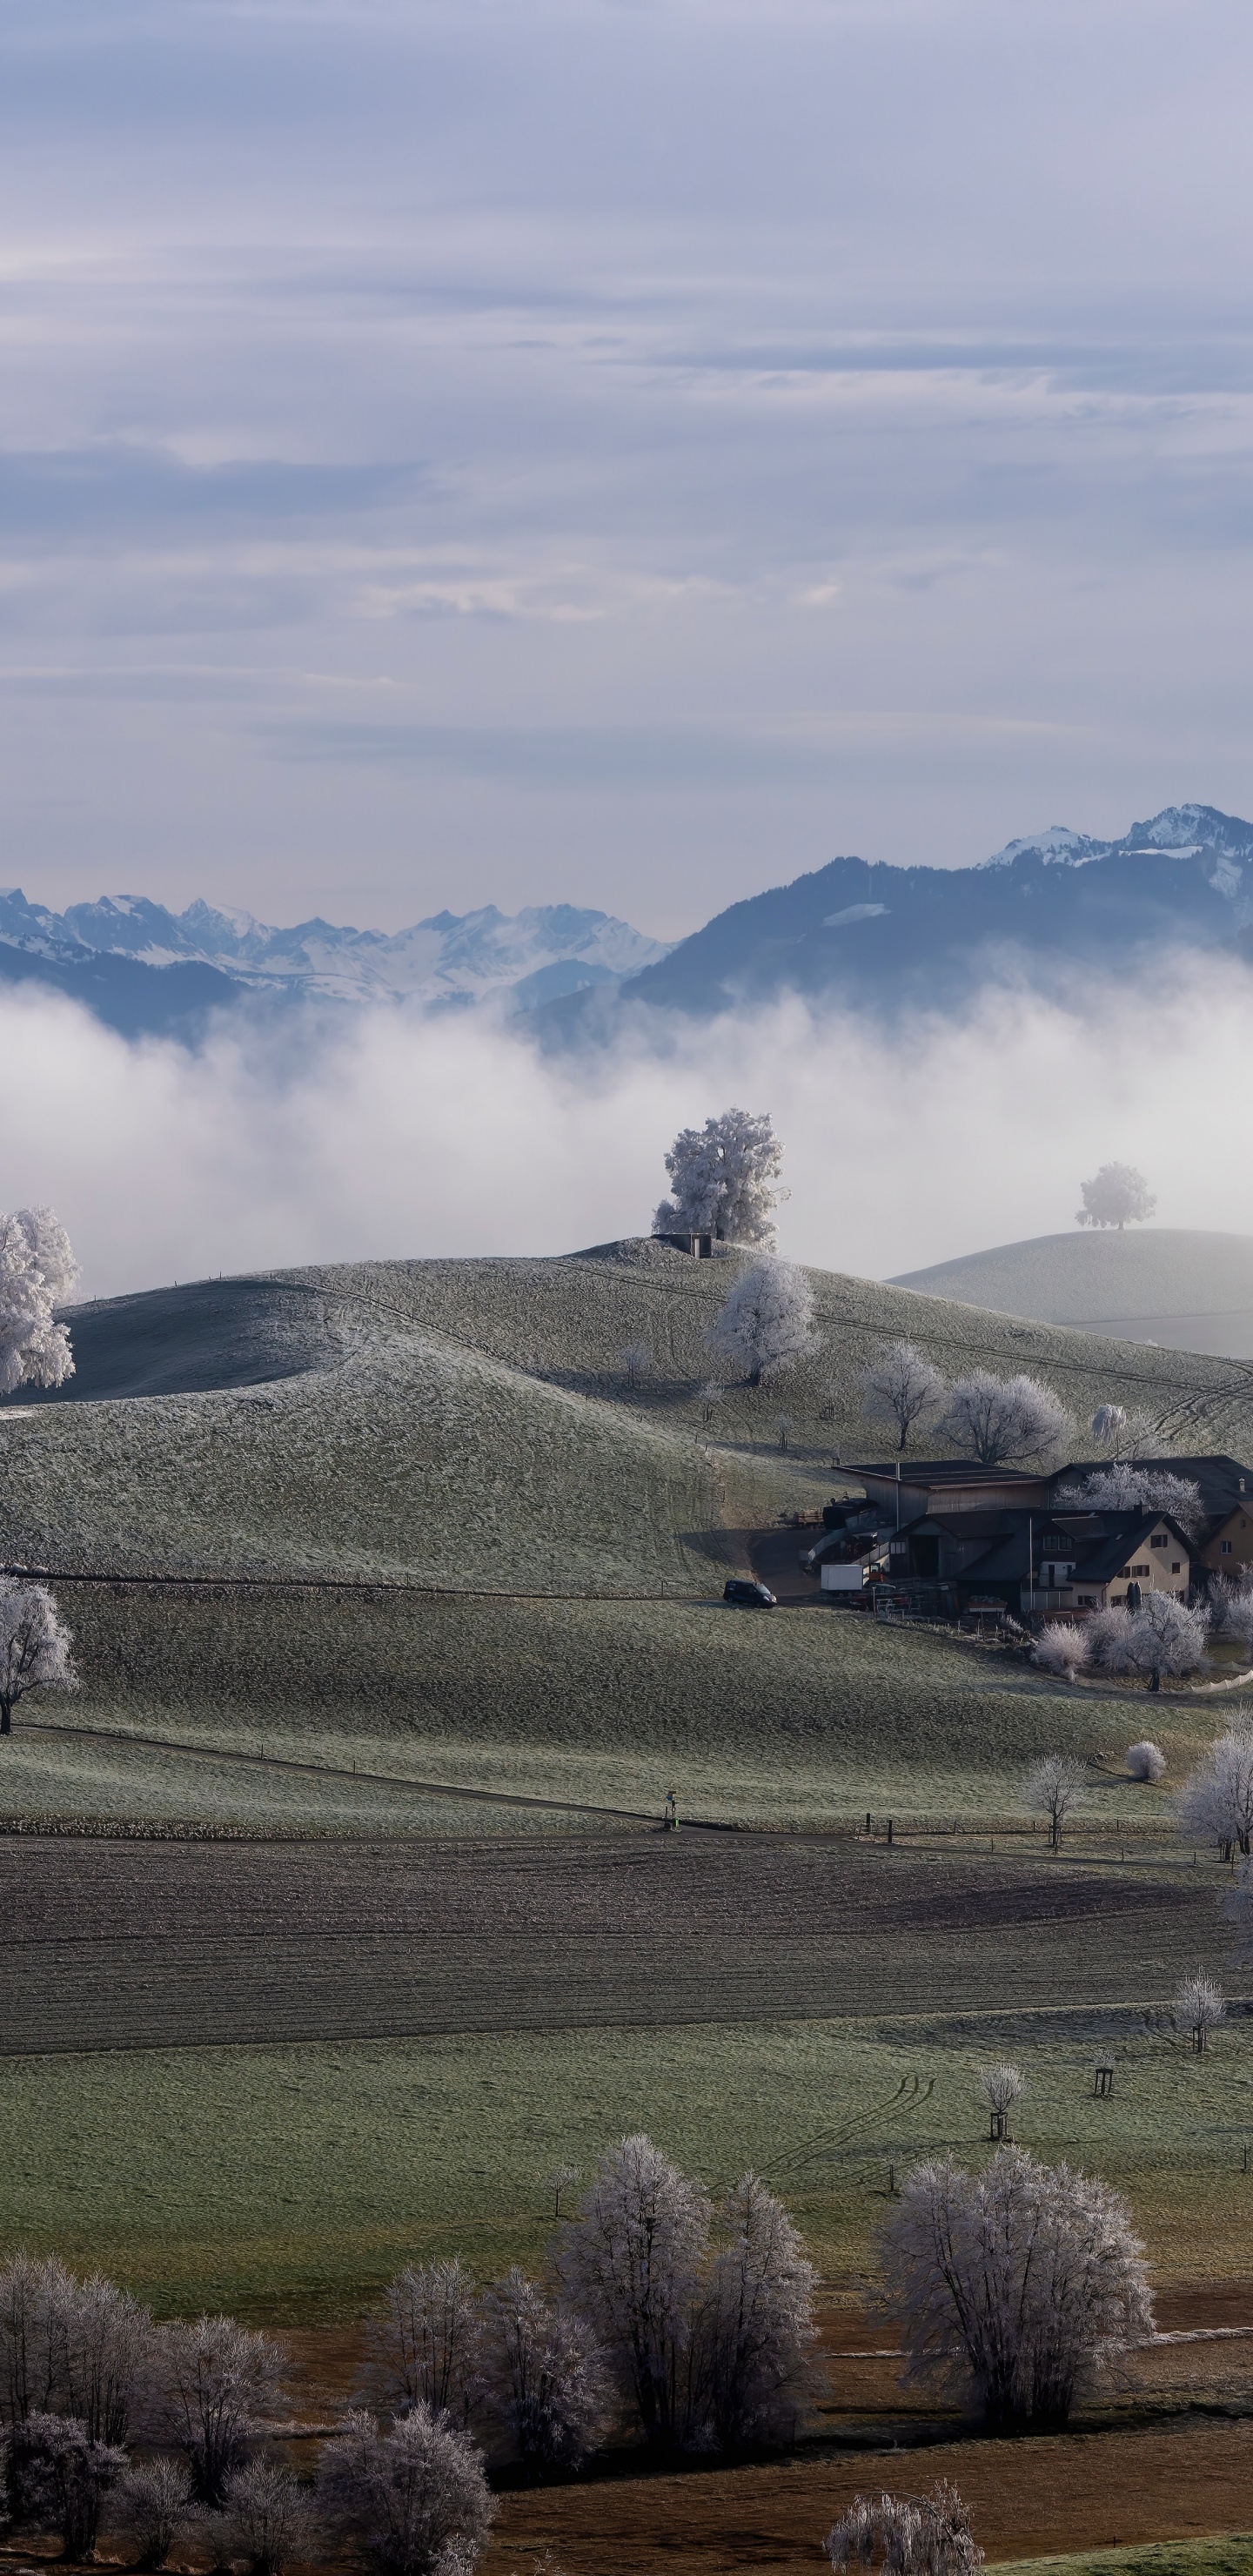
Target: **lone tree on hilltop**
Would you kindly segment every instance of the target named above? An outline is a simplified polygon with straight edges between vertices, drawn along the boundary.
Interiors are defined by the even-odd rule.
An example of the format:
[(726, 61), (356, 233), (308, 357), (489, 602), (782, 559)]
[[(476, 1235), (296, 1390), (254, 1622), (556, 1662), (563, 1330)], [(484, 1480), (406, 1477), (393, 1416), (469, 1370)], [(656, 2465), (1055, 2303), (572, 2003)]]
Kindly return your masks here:
[(708, 1336), (709, 1345), (723, 1357), (741, 1366), (748, 1386), (758, 1387), (764, 1375), (813, 1355), (821, 1345), (814, 1327), (812, 1293), (802, 1271), (772, 1256), (740, 1274)]
[(11, 1735), (13, 1709), (28, 1692), (41, 1688), (72, 1691), (79, 1686), (72, 1660), (72, 1639), (46, 1587), (0, 1576), (0, 1738)]
[(1080, 2386), (1134, 2339), (1152, 2331), (1152, 2310), (1143, 2252), (1120, 2194), (1064, 2166), (1049, 2169), (1018, 2148), (1005, 2145), (981, 2174), (971, 2175), (948, 2159), (922, 2165), (906, 2178), (899, 2203), (881, 2230), (886, 2306), (901, 2328), (911, 2378), (938, 2376), (975, 2400), (993, 2432), (1064, 2426)]
[(927, 2498), (901, 2498), (885, 2493), (875, 2499), (858, 2495), (846, 2513), (831, 2528), (822, 2547), (838, 2576), (865, 2576), (878, 2567), (884, 2576), (974, 2576), (985, 2556), (974, 2540), (965, 2507), (955, 2487), (941, 2480)]
[(708, 1117), (703, 1130), (683, 1129), (664, 1159), (674, 1194), (660, 1202), (652, 1228), (657, 1234), (707, 1232), (724, 1239), (748, 1245), (774, 1246), (775, 1237), (774, 1208), (790, 1194), (778, 1185), (783, 1151), (768, 1115), (754, 1115), (733, 1107), (719, 1117)]
[(1088, 1782), (1088, 1764), (1078, 1756), (1056, 1753), (1044, 1757), (1033, 1766), (1024, 1784), (1023, 1797), (1029, 1810), (1046, 1816), (1049, 1823), (1051, 1849), (1055, 1852), (1060, 1848), (1066, 1821), (1084, 1795)]
[(1216, 1982), (1205, 1972), (1199, 1970), (1181, 1981), (1174, 1996), (1173, 2017), (1176, 2029), (1190, 2036), (1194, 2052), (1200, 2054), (1207, 2052), (1210, 2032), (1226, 2017), (1226, 2003)]
[(988, 1371), (975, 1370), (954, 1385), (941, 1429), (969, 1455), (985, 1466), (1012, 1465), (1057, 1451), (1069, 1430), (1069, 1417), (1053, 1391), (1025, 1373), (1004, 1381)]
[(1177, 1814), (1180, 1831), (1188, 1840), (1214, 1842), (1226, 1853), (1236, 1848), (1247, 1861), (1253, 1847), (1253, 1711), (1246, 1704), (1232, 1710), (1230, 1723), (1183, 1785), (1179, 1796)]
[(51, 1209), (42, 1206), (0, 1215), (0, 1395), (7, 1395), (28, 1380), (44, 1387), (60, 1385), (75, 1372), (67, 1327), (54, 1319), (54, 1307), (68, 1298), (78, 1278), (78, 1266), (66, 1233)]
[(1081, 1184), (1083, 1206), (1076, 1214), (1076, 1223), (1082, 1227), (1115, 1227), (1121, 1231), (1127, 1223), (1143, 1222), (1155, 1212), (1157, 1202), (1143, 1174), (1134, 1167), (1117, 1162), (1101, 1166), (1095, 1176)]
[(939, 1370), (907, 1339), (890, 1346), (880, 1359), (860, 1373), (861, 1411), (870, 1423), (890, 1425), (896, 1433), (897, 1448), (903, 1454), (914, 1426), (933, 1418), (941, 1410), (947, 1387)]

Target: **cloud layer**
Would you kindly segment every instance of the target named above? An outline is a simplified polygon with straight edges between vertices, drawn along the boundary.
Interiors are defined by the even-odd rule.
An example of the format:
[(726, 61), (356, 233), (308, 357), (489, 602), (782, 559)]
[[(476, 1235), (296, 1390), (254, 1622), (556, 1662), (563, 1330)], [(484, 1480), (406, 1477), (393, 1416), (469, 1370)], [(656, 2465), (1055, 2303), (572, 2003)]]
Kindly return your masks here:
[(1247, 976), (1233, 968), (1155, 995), (1116, 988), (1083, 994), (1074, 1008), (991, 992), (970, 1023), (920, 1028), (903, 1043), (849, 1017), (814, 1021), (799, 1003), (690, 1035), (664, 1057), (628, 1047), (596, 1064), (561, 1068), (480, 1014), (412, 1019), (389, 1011), (345, 1021), (300, 1065), (222, 1038), (199, 1057), (160, 1043), (131, 1048), (74, 1007), (24, 988), (0, 1006), (0, 1207), (50, 1200), (84, 1261), (86, 1294), (106, 1294), (216, 1273), (349, 1258), (561, 1252), (645, 1230), (665, 1184), (662, 1155), (678, 1128), (732, 1104), (771, 1112), (787, 1150), (781, 1249), (820, 1266), (879, 1276), (1072, 1225), (1081, 1180), (1108, 1158), (1139, 1163), (1159, 1195), (1158, 1224), (1253, 1232), (1253, 1183), (1243, 1139), (1253, 1057)]
[(943, 0), (529, 0), (115, 0), (13, 0), (0, 35), (0, 877), (56, 904), (123, 886), (181, 904), (197, 892), (286, 919), (317, 911), (391, 927), (449, 902), (594, 901), (675, 934), (733, 897), (852, 849), (870, 858), (966, 860), (1054, 819), (1106, 833), (1183, 796), (1253, 808), (1247, 729), (1253, 414), (1247, 125), (1253, 22), (1236, 0)]

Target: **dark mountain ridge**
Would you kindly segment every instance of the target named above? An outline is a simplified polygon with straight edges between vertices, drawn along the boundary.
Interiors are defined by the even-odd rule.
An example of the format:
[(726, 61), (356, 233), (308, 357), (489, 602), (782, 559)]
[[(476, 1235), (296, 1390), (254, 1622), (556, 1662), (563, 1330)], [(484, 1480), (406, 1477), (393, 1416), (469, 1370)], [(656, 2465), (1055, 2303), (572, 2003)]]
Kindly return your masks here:
[(1227, 953), (1253, 963), (1253, 825), (1194, 804), (1169, 809), (1110, 843), (1055, 827), (970, 868), (903, 867), (841, 856), (813, 873), (735, 904), (613, 992), (573, 996), (536, 1015), (546, 1042), (558, 1045), (612, 1033), (627, 1008), (701, 1017), (768, 1002), (786, 993), (879, 1011), (959, 1007), (987, 982), (1024, 980), (1044, 989), (1075, 969), (1140, 974), (1180, 951)]

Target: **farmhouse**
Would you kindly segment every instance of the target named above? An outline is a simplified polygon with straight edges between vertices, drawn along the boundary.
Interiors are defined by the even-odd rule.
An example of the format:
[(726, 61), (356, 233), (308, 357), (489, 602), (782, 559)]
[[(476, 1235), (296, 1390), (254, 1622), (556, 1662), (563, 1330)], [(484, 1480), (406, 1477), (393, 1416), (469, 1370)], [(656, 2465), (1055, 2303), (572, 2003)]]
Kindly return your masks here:
[(1215, 1573), (1253, 1562), (1253, 1473), (1232, 1458), (1173, 1456), (1134, 1462), (1147, 1471), (1169, 1474), (1199, 1486), (1205, 1521), (1191, 1535), (1172, 1515), (1152, 1510), (1082, 1512), (1073, 1507), (1074, 1488), (1106, 1462), (1078, 1460), (1052, 1473), (1033, 1473), (966, 1460), (876, 1462), (849, 1468), (865, 1487), (865, 1507), (840, 1512), (841, 1523), (816, 1550), (824, 1590), (873, 1598), (877, 1590), (916, 1610), (947, 1618), (982, 1609), (999, 1609), (1020, 1616), (1083, 1616), (1156, 1590), (1183, 1599)]

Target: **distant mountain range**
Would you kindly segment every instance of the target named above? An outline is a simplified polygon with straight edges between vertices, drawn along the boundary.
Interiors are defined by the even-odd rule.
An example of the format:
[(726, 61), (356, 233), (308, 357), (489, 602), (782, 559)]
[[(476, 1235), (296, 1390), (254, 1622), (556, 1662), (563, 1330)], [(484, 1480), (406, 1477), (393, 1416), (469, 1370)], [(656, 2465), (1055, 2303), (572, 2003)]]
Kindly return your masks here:
[(610, 1038), (628, 1016), (707, 1017), (797, 992), (816, 1001), (876, 1010), (960, 1008), (982, 984), (1019, 979), (1047, 988), (1076, 969), (1138, 974), (1168, 954), (1200, 950), (1253, 960), (1253, 825), (1205, 805), (1174, 805), (1110, 842), (1053, 825), (968, 868), (902, 867), (841, 856), (814, 873), (736, 904), (672, 947), (603, 912), (563, 906), (437, 914), (393, 935), (310, 920), (285, 930), (197, 901), (177, 915), (143, 897), (119, 896), (53, 913), (16, 891), (0, 894), (0, 983), (34, 981), (65, 991), (124, 1034), (175, 1034), (194, 1044), (216, 1011), (295, 1004), (465, 1007), (495, 996), (522, 1013), (545, 1044), (556, 1048)]
[(1253, 825), (1203, 805), (1172, 806), (1111, 842), (1057, 827), (1010, 843), (993, 857), (969, 868), (900, 867), (848, 857), (729, 908), (632, 979), (628, 992), (585, 994), (553, 1003), (540, 1016), (550, 1044), (611, 1033), (624, 1008), (703, 1017), (795, 992), (825, 1002), (884, 1010), (959, 1007), (987, 982), (1023, 979), (1045, 988), (1075, 969), (1141, 972), (1167, 952), (1213, 951), (1253, 958)]
[(249, 997), (260, 1006), (296, 1002), (343, 1004), (407, 1001), (427, 1007), (463, 1006), (502, 994), (516, 1010), (530, 1011), (582, 989), (618, 983), (668, 953), (665, 945), (600, 911), (561, 906), (527, 908), (511, 918), (492, 905), (461, 917), (446, 911), (393, 935), (310, 920), (286, 930), (261, 923), (245, 912), (218, 910), (199, 900), (177, 915), (141, 896), (109, 897), (54, 913), (14, 890), (0, 893), (0, 982), (38, 981), (70, 994), (123, 1033), (199, 1034), (212, 1011), (236, 1008)]

